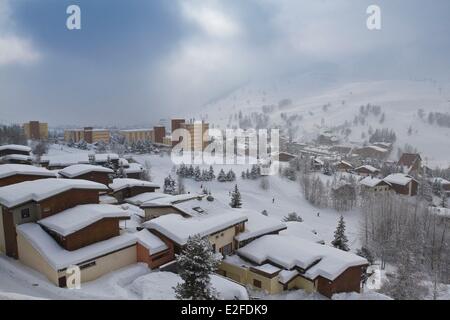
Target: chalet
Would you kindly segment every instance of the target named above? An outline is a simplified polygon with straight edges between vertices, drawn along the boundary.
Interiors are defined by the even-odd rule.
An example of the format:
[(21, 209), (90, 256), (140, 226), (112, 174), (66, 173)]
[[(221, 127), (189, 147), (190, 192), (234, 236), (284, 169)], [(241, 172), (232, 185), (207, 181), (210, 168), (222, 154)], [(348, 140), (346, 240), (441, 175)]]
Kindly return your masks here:
[(386, 192), (391, 190), (391, 184), (388, 182), (378, 178), (369, 176), (361, 180), (359, 183), (364, 191), (371, 191), (376, 193), (379, 192)]
[(372, 143), (372, 145), (378, 147), (389, 150), (392, 150), (392, 145), (393, 147), (392, 143), (386, 142), (376, 142)]
[(160, 238), (146, 229), (140, 231), (135, 234), (137, 238), (137, 261), (145, 263), (152, 269), (157, 268), (175, 259), (174, 248), (174, 244), (169, 239), (165, 238)]
[(316, 170), (317, 171), (322, 170), (322, 169), (324, 165), (324, 161), (318, 158), (313, 158), (311, 162), (311, 166), (312, 170)]
[(5, 252), (8, 256), (16, 258), (18, 257), (16, 226), (40, 220), (81, 204), (99, 204), (99, 192), (108, 190), (106, 186), (98, 183), (84, 180), (60, 179), (50, 178), (18, 183), (0, 188), (0, 251)]
[(435, 178), (434, 180), (433, 178), (433, 183), (438, 183), (443, 191), (447, 193), (448, 194), (450, 194), (450, 181), (447, 180), (442, 178)]
[(389, 153), (389, 150), (384, 148), (372, 145), (355, 149), (351, 152), (359, 157), (365, 159), (383, 159), (387, 157)]
[(60, 246), (69, 251), (74, 251), (100, 241), (103, 241), (120, 235), (119, 221), (129, 219), (129, 213), (120, 207), (111, 205), (101, 204), (88, 204), (86, 205), (80, 205), (63, 211), (58, 214), (36, 221), (45, 231), (51, 235)]
[(31, 148), (27, 146), (21, 145), (17, 145), (11, 144), (13, 145), (6, 145), (0, 146), (0, 157), (2, 157), (10, 155), (19, 155), (30, 156), (31, 152)]
[(347, 155), (351, 152), (352, 148), (351, 146), (340, 145), (336, 145), (329, 148), (331, 149), (328, 149), (332, 152), (335, 152), (341, 155)]
[(0, 187), (8, 186), (9, 185), (22, 182), (48, 178), (55, 178), (57, 174), (44, 168), (29, 165), (15, 164), (4, 164), (0, 166)]
[(31, 155), (31, 150), (28, 146), (18, 145), (4, 145), (0, 147), (0, 163), (9, 164), (7, 163), (14, 164), (31, 164), (32, 160)]
[(245, 215), (234, 212), (229, 212), (225, 214), (208, 215), (197, 217), (186, 218), (178, 214), (168, 214), (148, 221), (143, 224), (145, 228), (165, 241), (169, 241), (173, 244), (175, 253), (179, 253), (186, 244), (189, 237), (193, 236), (198, 234), (203, 237), (208, 238), (213, 248), (214, 252), (219, 252), (225, 256), (233, 253), (237, 247), (235, 236), (244, 231), (246, 223), (248, 219)]
[(225, 258), (219, 268), (221, 274), (238, 282), (267, 292), (271, 294), (277, 294), (285, 290), (300, 289), (310, 292), (317, 292), (327, 297), (331, 298), (333, 294), (344, 292), (360, 292), (363, 271), (368, 265), (367, 260), (352, 253), (343, 251), (330, 246), (320, 244), (293, 236), (273, 235), (267, 235), (256, 240), (242, 248), (237, 250), (237, 254)]
[(380, 170), (370, 165), (364, 165), (354, 169), (354, 171), (355, 173), (361, 176), (375, 176), (379, 174), (380, 172)]
[(413, 196), (417, 195), (418, 185), (418, 181), (416, 180), (412, 177), (408, 175), (400, 173), (395, 173), (397, 174), (392, 174), (384, 178), (383, 180), (391, 185), (391, 187), (396, 193), (404, 195)]
[[(145, 211), (145, 221), (147, 221), (161, 216), (166, 214), (175, 213), (179, 214), (184, 217), (188, 217), (204, 213), (209, 212), (204, 206), (208, 206), (208, 202), (199, 202), (205, 195), (192, 194), (170, 195), (162, 196), (158, 193), (155, 193), (153, 199), (143, 202), (139, 207)], [(149, 194), (142, 194), (127, 200), (128, 203), (135, 203), (150, 199)]]
[[(44, 274), (51, 282), (60, 287), (66, 287), (68, 269), (74, 266), (79, 266), (81, 279), (82, 283), (94, 280), (108, 273), (125, 267), (137, 262), (136, 237), (132, 234), (128, 233), (124, 233), (118, 236), (94, 243), (73, 251), (67, 250), (58, 243), (50, 234), (46, 232), (42, 226), (37, 223), (25, 223), (17, 227), (17, 240), (19, 251), (19, 257), (20, 262)], [(101, 233), (101, 228), (95, 231)]]
[(112, 192), (112, 196), (116, 198), (120, 204), (124, 199), (128, 198), (144, 193), (155, 192), (155, 190), (160, 188), (158, 184), (151, 182), (141, 180), (126, 178), (118, 178), (113, 180), (113, 181), (109, 186)]
[(422, 162), (422, 160), (419, 154), (403, 153), (398, 162), (397, 165), (403, 168), (403, 172), (407, 174), (411, 174), (416, 173), (420, 170)]
[(75, 165), (69, 166), (63, 169), (58, 172), (61, 177), (69, 179), (80, 179), (87, 180), (100, 183), (106, 185), (110, 183), (110, 175), (114, 174), (114, 171), (112, 169), (99, 166), (84, 164), (77, 164)]
[(349, 172), (354, 169), (353, 165), (346, 161), (342, 160), (334, 164), (336, 171), (343, 172)]
[(144, 172), (145, 172), (144, 168), (140, 164), (136, 163), (129, 163), (128, 168), (127, 166), (124, 170), (127, 177), (127, 178), (136, 179), (141, 179)]

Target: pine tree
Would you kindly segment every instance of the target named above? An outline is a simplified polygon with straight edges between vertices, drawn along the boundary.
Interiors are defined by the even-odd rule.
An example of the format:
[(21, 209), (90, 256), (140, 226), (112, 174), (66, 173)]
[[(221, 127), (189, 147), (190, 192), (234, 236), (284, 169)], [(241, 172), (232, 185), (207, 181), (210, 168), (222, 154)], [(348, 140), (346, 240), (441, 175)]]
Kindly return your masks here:
[(213, 166), (210, 166), (208, 173), (209, 173), (209, 178), (210, 180), (214, 180), (215, 179), (215, 175), (214, 171)]
[(337, 228), (334, 234), (334, 240), (331, 242), (334, 247), (344, 251), (348, 251), (350, 250), (348, 246), (348, 240), (345, 234), (345, 222), (343, 216), (341, 215)]
[(169, 176), (165, 178), (164, 183), (164, 193), (169, 194), (174, 194), (176, 191), (176, 184), (175, 182), (170, 175)]
[(241, 195), (238, 189), (238, 187), (239, 186), (235, 185), (235, 188), (233, 192), (232, 191), (230, 206), (233, 208), (241, 208), (242, 204), (241, 199)]
[(217, 178), (218, 181), (221, 182), (225, 182), (226, 180), (226, 175), (223, 169), (221, 169)]
[(179, 274), (183, 281), (183, 283), (179, 283), (175, 288), (176, 298), (182, 300), (213, 300), (217, 299), (217, 294), (214, 288), (212, 288), (210, 280), (210, 275), (216, 271), (219, 264), (219, 260), (213, 251), (210, 243), (207, 239), (203, 238), (199, 235), (194, 236), (189, 238), (181, 254), (176, 257)]

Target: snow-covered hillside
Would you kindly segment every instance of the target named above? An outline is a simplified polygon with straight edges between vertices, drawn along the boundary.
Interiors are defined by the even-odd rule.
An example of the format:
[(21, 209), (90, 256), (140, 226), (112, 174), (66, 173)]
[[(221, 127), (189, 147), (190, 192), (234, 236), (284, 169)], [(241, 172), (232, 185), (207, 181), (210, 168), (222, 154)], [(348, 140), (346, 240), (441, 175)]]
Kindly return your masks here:
[[(291, 128), (294, 139), (300, 141), (311, 141), (322, 131), (332, 129), (344, 143), (356, 143), (361, 144), (368, 140), (372, 132), (378, 129), (386, 128), (395, 130), (397, 138), (394, 150), (408, 143), (421, 152), (428, 166), (450, 166), (450, 127), (440, 127), (435, 123), (429, 124), (428, 119), (429, 112), (446, 114), (450, 114), (450, 83), (437, 83), (431, 80), (360, 82), (343, 84), (323, 75), (305, 75), (281, 80), (247, 84), (223, 98), (210, 103), (202, 110), (201, 117), (220, 127), (230, 127), (250, 124), (245, 118), (250, 118), (252, 126), (264, 125), (277, 126), (285, 130)], [(381, 112), (361, 116), (360, 107), (368, 104), (381, 107)], [(423, 109), (423, 117), (419, 117), (419, 109)], [(397, 153), (393, 152), (391, 156), (396, 159)], [(352, 131), (343, 133), (347, 127)], [(356, 124), (355, 117), (360, 117)]]

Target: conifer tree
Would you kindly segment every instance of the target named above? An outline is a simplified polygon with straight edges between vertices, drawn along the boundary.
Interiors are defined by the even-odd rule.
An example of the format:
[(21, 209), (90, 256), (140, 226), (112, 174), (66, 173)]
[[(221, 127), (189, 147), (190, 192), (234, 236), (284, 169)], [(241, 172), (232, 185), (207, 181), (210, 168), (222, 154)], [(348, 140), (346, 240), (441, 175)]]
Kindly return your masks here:
[(207, 239), (203, 238), (199, 235), (196, 235), (189, 238), (181, 254), (176, 257), (179, 274), (183, 281), (183, 282), (174, 287), (177, 299), (184, 300), (213, 300), (217, 299), (217, 294), (215, 289), (211, 286), (210, 275), (214, 273), (217, 269), (219, 264), (219, 260), (213, 251), (210, 243)]
[(241, 208), (242, 204), (241, 197), (240, 191), (239, 193), (238, 187), (239, 186), (235, 185), (235, 188), (231, 195), (231, 199), (230, 206), (233, 208)]
[(334, 247), (344, 251), (348, 251), (350, 250), (348, 246), (348, 240), (345, 234), (345, 222), (343, 216), (341, 215), (337, 228), (334, 234), (334, 240), (331, 242)]

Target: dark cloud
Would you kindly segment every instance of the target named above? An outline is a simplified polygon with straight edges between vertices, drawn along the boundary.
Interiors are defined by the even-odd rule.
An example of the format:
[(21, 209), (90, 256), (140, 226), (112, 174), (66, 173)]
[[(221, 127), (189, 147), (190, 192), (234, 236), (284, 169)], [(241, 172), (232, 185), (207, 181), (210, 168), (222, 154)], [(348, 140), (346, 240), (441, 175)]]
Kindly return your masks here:
[[(59, 0), (1, 0), (0, 8), (0, 120), (18, 122), (30, 119), (47, 120), (50, 124), (151, 125), (164, 116), (182, 115), (221, 94), (245, 82), (264, 77), (274, 77), (313, 69), (333, 72), (345, 79), (407, 78), (420, 76), (448, 78), (450, 63), (449, 59), (450, 1), (434, 0), (432, 5), (419, 0), (406, 1), (326, 0), (309, 1), (279, 0), (218, 1), (182, 0), (125, 1)], [(383, 30), (375, 32), (368, 31), (365, 25), (367, 6), (376, 2), (382, 8)], [(82, 31), (68, 31), (65, 27), (65, 9), (70, 4), (79, 4), (82, 10)]]

